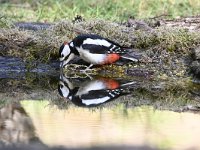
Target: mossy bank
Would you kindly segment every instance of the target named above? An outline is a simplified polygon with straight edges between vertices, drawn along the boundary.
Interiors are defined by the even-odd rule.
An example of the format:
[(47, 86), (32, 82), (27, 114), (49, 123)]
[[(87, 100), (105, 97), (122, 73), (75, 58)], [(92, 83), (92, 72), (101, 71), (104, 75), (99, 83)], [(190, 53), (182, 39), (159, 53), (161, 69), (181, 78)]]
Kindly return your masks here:
[[(142, 56), (139, 64), (133, 64), (133, 67), (137, 67), (149, 69), (157, 73), (162, 76), (186, 77), (191, 69), (195, 74), (199, 75), (199, 66), (198, 57), (199, 49), (198, 47), (200, 39), (200, 35), (198, 30), (191, 31), (182, 27), (171, 27), (164, 24), (157, 27), (151, 22), (155, 22), (155, 20), (140, 21), (137, 21), (133, 24), (122, 24), (99, 20), (90, 20), (88, 21), (73, 22), (71, 21), (63, 21), (53, 24), (42, 30), (28, 30), (22, 29), (17, 25), (6, 28), (1, 28), (0, 37), (0, 42), (1, 56), (9, 56), (22, 58), (27, 63), (27, 67), (36, 67), (31, 65), (33, 61), (45, 63), (48, 63), (53, 60), (58, 60), (58, 50), (63, 41), (69, 41), (78, 35), (84, 33), (97, 34), (110, 39), (126, 47), (130, 47)], [(194, 63), (193, 64), (193, 60), (198, 62)]]
[[(52, 61), (58, 61), (58, 50), (63, 41), (69, 41), (78, 35), (84, 33), (97, 34), (110, 39), (126, 47), (132, 48), (133, 52), (140, 55), (140, 63), (133, 63), (105, 66), (102, 68), (97, 67), (95, 71), (92, 74), (108, 77), (131, 79), (135, 77), (142, 77), (141, 86), (137, 88), (134, 100), (127, 101), (131, 105), (139, 105), (146, 102), (146, 99), (156, 107), (162, 108), (173, 109), (180, 106), (190, 105), (191, 104), (189, 100), (199, 100), (199, 86), (192, 83), (193, 81), (198, 82), (199, 72), (199, 46), (200, 36), (198, 28), (190, 28), (190, 26), (182, 26), (180, 22), (185, 20), (185, 18), (173, 21), (178, 24), (175, 26), (172, 24), (173, 20), (155, 19), (148, 19), (144, 21), (140, 20), (128, 20), (127, 23), (117, 23), (101, 20), (89, 20), (85, 21), (81, 19), (73, 21), (62, 21), (52, 24), (42, 24), (44, 28), (37, 28), (38, 23), (28, 23), (26, 26), (21, 26), (25, 23), (17, 23), (1, 28), (0, 37), (0, 47), (2, 56), (9, 56), (21, 58), (25, 62), (27, 70), (33, 69), (42, 64), (51, 64)], [(137, 102), (139, 98), (141, 101), (137, 104), (132, 102)], [(70, 76), (75, 75), (71, 71)], [(144, 95), (140, 95), (143, 90)], [(191, 102), (197, 106), (196, 102)], [(31, 28), (33, 24), (35, 27)], [(101, 70), (107, 70), (107, 72), (103, 71)], [(194, 74), (195, 78), (192, 78)]]

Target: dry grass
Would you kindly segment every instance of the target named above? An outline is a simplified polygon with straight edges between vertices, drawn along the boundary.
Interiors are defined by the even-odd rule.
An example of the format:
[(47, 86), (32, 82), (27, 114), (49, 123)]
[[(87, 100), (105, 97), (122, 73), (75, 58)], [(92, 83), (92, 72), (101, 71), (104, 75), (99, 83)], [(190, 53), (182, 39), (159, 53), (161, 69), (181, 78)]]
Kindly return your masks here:
[(179, 28), (162, 27), (154, 29), (151, 31), (135, 30), (135, 27), (128, 27), (114, 23), (106, 21), (98, 20), (91, 20), (74, 24), (69, 21), (62, 21), (57, 23), (48, 29), (41, 31), (27, 31), (15, 29), (1, 29), (0, 36), (0, 43), (3, 43), (7, 49), (4, 51), (2, 51), (2, 55), (10, 55), (20, 57), (27, 60), (32, 59), (38, 60), (47, 61), (51, 59), (56, 59), (58, 56), (58, 50), (63, 41), (69, 41), (73, 38), (80, 33), (94, 33), (110, 39), (117, 42), (124, 46), (129, 47), (139, 48), (146, 49), (154, 47), (161, 51), (165, 50), (169, 52), (177, 52), (183, 54), (189, 54), (191, 48), (198, 44), (200, 40), (199, 34), (194, 32), (189, 32), (183, 29)]

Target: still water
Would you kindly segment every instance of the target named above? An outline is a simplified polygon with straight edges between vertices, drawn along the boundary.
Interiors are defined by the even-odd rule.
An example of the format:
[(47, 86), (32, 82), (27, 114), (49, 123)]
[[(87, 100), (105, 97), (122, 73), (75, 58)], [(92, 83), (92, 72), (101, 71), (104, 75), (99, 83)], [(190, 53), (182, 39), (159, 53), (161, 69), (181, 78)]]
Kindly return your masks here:
[[(129, 146), (138, 148), (144, 147), (159, 149), (200, 149), (199, 136), (200, 132), (199, 96), (199, 85), (195, 86), (178, 86), (178, 82), (169, 88), (167, 83), (159, 81), (157, 82), (149, 78), (134, 78), (128, 79), (84, 76), (85, 77), (69, 77), (62, 74), (53, 74), (50, 78), (49, 75), (19, 74), (14, 73), (16, 76), (11, 73), (0, 76), (0, 150), (2, 145), (16, 145), (20, 144), (24, 145), (36, 142), (49, 147), (82, 148), (113, 146)], [(193, 112), (188, 112), (189, 108), (192, 108)], [(180, 112), (186, 110), (187, 112)]]
[[(72, 147), (86, 147), (99, 146), (114, 145), (143, 146), (145, 145), (151, 147), (162, 149), (200, 149), (200, 145), (198, 136), (200, 135), (200, 115), (188, 112), (182, 113), (167, 111), (154, 110), (151, 106), (144, 106), (126, 109), (121, 105), (111, 108), (92, 109), (77, 107), (70, 107), (67, 109), (60, 109), (56, 106), (49, 103), (49, 101), (40, 101), (22, 100), (16, 110), (22, 110), (20, 111), (7, 110), (14, 112), (13, 118), (18, 118), (17, 120), (22, 122), (25, 111), (29, 121), (29, 126), (26, 121), (19, 127), (25, 132), (30, 132), (32, 124), (35, 129), (34, 136), (38, 137), (41, 142), (51, 147), (55, 146)], [(28, 139), (31, 134), (25, 133), (22, 140)], [(11, 106), (6, 109), (11, 109)]]

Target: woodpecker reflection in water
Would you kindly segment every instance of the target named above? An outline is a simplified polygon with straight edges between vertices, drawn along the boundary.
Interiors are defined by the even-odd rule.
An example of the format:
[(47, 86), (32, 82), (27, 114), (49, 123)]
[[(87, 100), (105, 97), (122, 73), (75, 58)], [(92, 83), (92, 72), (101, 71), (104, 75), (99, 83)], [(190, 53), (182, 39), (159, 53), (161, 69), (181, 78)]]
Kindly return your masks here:
[[(107, 78), (87, 79), (73, 79), (72, 80), (78, 83), (77, 85), (70, 81), (71, 79), (67, 78), (65, 76), (61, 75), (58, 87), (58, 91), (61, 96), (69, 100), (73, 103), (78, 106), (89, 107), (94, 107), (113, 100), (121, 96), (129, 93), (129, 89), (134, 87), (138, 84), (134, 81), (129, 82), (119, 81)], [(85, 80), (84, 82), (80, 80)]]

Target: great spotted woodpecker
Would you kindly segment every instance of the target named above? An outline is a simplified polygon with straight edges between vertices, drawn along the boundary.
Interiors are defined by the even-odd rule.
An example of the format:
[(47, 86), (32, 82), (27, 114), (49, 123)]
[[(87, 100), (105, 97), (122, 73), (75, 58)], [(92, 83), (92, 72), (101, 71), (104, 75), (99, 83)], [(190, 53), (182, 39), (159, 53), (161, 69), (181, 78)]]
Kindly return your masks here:
[(137, 62), (139, 60), (137, 59), (132, 57), (122, 56), (129, 51), (127, 49), (114, 42), (110, 40), (94, 34), (82, 34), (73, 39), (72, 41), (68, 43), (64, 42), (60, 48), (59, 52), (60, 58), (59, 58), (61, 63), (59, 67), (64, 67), (69, 61), (73, 59), (75, 55), (79, 56), (81, 58), (85, 61), (89, 63), (91, 65), (87, 68), (93, 67), (91, 66), (96, 65), (111, 64), (117, 61), (121, 58), (122, 58)]
[(71, 82), (70, 82), (68, 78), (62, 77), (62, 78), (59, 83), (58, 87), (58, 91), (61, 96), (69, 100), (73, 103), (78, 106), (87, 107), (94, 107), (110, 101), (115, 99), (122, 95), (128, 94), (128, 89), (136, 85), (136, 82), (133, 81), (131, 82), (121, 84), (117, 81), (112, 79), (102, 78), (86, 81), (82, 83), (82, 84), (78, 86), (73, 86), (75, 85)]

